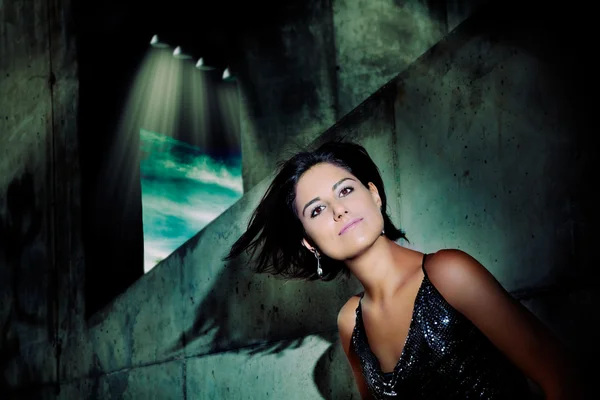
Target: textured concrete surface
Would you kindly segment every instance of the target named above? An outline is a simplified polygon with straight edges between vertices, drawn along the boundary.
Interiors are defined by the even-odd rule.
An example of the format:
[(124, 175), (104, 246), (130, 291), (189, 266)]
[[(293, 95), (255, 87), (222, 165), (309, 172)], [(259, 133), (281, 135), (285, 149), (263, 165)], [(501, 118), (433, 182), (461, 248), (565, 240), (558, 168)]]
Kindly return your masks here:
[(185, 361), (177, 360), (128, 370), (118, 371), (111, 374), (105, 374), (73, 381), (61, 385), (61, 390), (56, 399), (74, 399), (154, 399), (158, 400), (167, 399), (180, 399), (185, 398), (185, 392), (181, 390), (185, 384), (186, 368)]
[(438, 41), (447, 33), (445, 6), (444, 2), (428, 5), (425, 1), (363, 0), (337, 0), (332, 3), (335, 40), (335, 54), (338, 86), (339, 114), (344, 115), (360, 104), (375, 91), (401, 72)]
[[(335, 316), (346, 298), (361, 289), (354, 279), (325, 283), (288, 282), (251, 273), (243, 259), (224, 264), (221, 259), (243, 228), (269, 182), (268, 176), (248, 191), (241, 200), (89, 320), (84, 318), (82, 247), (79, 243), (78, 167), (72, 160), (78, 149), (75, 132), (77, 94), (76, 69), (66, 28), (66, 5), (52, 2), (52, 9), (26, 7), (26, 2), (12, 1), (2, 8), (3, 35), (12, 40), (0, 41), (1, 94), (0, 129), (0, 394), (5, 398), (229, 398), (233, 399), (290, 398), (358, 398), (336, 335)], [(364, 145), (381, 168), (389, 198), (391, 218), (407, 231), (412, 248), (431, 252), (441, 247), (458, 247), (472, 253), (582, 357), (590, 377), (598, 373), (587, 335), (598, 302), (595, 246), (597, 213), (588, 193), (595, 142), (586, 137), (589, 117), (586, 100), (575, 95), (585, 76), (580, 66), (573, 70), (570, 54), (554, 52), (545, 45), (558, 39), (528, 24), (492, 24), (499, 16), (494, 12), (469, 20), (316, 140), (320, 141), (343, 135)], [(46, 46), (44, 24), (52, 33), (52, 45)], [(32, 46), (12, 47), (21, 38)]]
[[(187, 399), (255, 399), (259, 398), (288, 399), (317, 399), (323, 396), (319, 391), (319, 387), (315, 385), (313, 375), (322, 380), (327, 378), (320, 373), (327, 374), (327, 370), (320, 371), (315, 369), (315, 365), (331, 345), (329, 342), (319, 337), (307, 336), (299, 347), (284, 350), (276, 354), (252, 355), (231, 352), (191, 359), (187, 364)], [(331, 388), (339, 387), (341, 381), (332, 382)], [(264, 365), (270, 365), (268, 372), (264, 370)], [(343, 396), (334, 398), (349, 398), (345, 392)], [(214, 384), (217, 382), (226, 382), (226, 384)]]
[(446, 27), (448, 32), (452, 31), (456, 28), (471, 15), (476, 12), (487, 4), (492, 2), (488, 0), (473, 0), (469, 1), (455, 0), (448, 0), (445, 2), (446, 18)]
[(337, 0), (333, 1), (314, 0), (289, 7), (293, 16), (283, 19), (281, 23), (262, 30), (259, 35), (248, 35), (243, 42), (243, 54), (239, 62), (240, 93), (242, 98), (242, 116), (241, 120), (244, 188), (249, 189), (260, 181), (274, 169), (280, 153), (312, 142), (322, 132), (365, 100), (374, 92), (413, 62), (439, 40), (448, 33), (448, 23), (455, 27), (477, 9), (483, 1), (463, 2), (459, 5), (449, 1), (449, 12), (445, 2), (417, 0), (404, 1), (384, 0)]
[(241, 124), (242, 172), (245, 191), (257, 184), (273, 170), (280, 152), (297, 145), (304, 146), (337, 121), (336, 106), (335, 67), (331, 2), (322, 0), (313, 0), (304, 2), (295, 2), (291, 9), (289, 17), (278, 23), (243, 38), (240, 65), (239, 80), (242, 103)]
[[(511, 289), (548, 284), (558, 279), (579, 276), (589, 265), (577, 265), (573, 239), (581, 227), (574, 212), (584, 200), (577, 194), (577, 178), (581, 171), (577, 168), (576, 150), (572, 135), (580, 121), (568, 119), (575, 104), (567, 97), (559, 75), (534, 54), (523, 50), (522, 42), (502, 40), (503, 32), (492, 24), (488, 28), (494, 35), (467, 36), (457, 35), (440, 44), (423, 62), (428, 68), (416, 64), (400, 76), (397, 82), (396, 125), (400, 158), (399, 166), (402, 198), (401, 217), (410, 236), (427, 249), (457, 246), (475, 255)], [(481, 28), (474, 23), (465, 27), (465, 33)], [(421, 229), (423, 225), (437, 227), (432, 231)]]
[[(57, 387), (61, 329), (66, 331), (74, 327), (78, 311), (83, 305), (77, 280), (83, 273), (82, 265), (76, 262), (82, 250), (75, 232), (78, 215), (77, 156), (75, 138), (78, 85), (73, 43), (68, 30), (68, 1), (30, 2), (18, 1), (3, 1), (0, 7), (0, 114), (0, 268), (0, 393), (2, 398), (52, 397)], [(59, 292), (64, 294), (59, 303)]]
[[(340, 134), (364, 144), (381, 167), (390, 195), (397, 193), (397, 202), (391, 202), (393, 218), (406, 230), (414, 248), (430, 252), (442, 247), (460, 247), (480, 259), (509, 290), (524, 289), (525, 295), (531, 288), (558, 283), (564, 278), (584, 280), (579, 266), (575, 268), (558, 244), (565, 240), (562, 224), (573, 216), (559, 212), (572, 184), (573, 170), (564, 166), (571, 151), (567, 151), (569, 127), (565, 121), (558, 130), (556, 120), (542, 118), (546, 109), (567, 110), (562, 98), (552, 92), (556, 78), (534, 54), (517, 52), (513, 41), (504, 41), (497, 31), (492, 38), (482, 27), (495, 27), (484, 23), (467, 25), (464, 32), (457, 32), (319, 138), (319, 142)], [(319, 363), (324, 354), (302, 357), (306, 365), (314, 365), (312, 385), (305, 390), (318, 390), (321, 397), (353, 391), (352, 382), (318, 381), (317, 376), (337, 373), (327, 367), (343, 365), (343, 353), (335, 350), (335, 313), (346, 298), (359, 289), (354, 281), (305, 284), (252, 275), (242, 262), (223, 263), (219, 260), (241, 231), (270, 179), (265, 180), (248, 192), (244, 198), (137, 283), (132, 289), (116, 300), (106, 314), (95, 316), (102, 322), (90, 332), (98, 339), (89, 351), (111, 348), (115, 330), (124, 341), (141, 342), (143, 346), (131, 346), (131, 359), (98, 354), (103, 372), (167, 361), (175, 357), (188, 358), (187, 379), (194, 388), (211, 385), (206, 399), (226, 393), (232, 398), (262, 398), (268, 390), (279, 393), (280, 367), (270, 368), (278, 363), (265, 363), (251, 378), (262, 382), (255, 385), (242, 378), (235, 385), (228, 376), (231, 366), (245, 361), (244, 351), (260, 357), (286, 352), (303, 345), (306, 335), (330, 343), (331, 364)], [(586, 312), (569, 316), (571, 327), (558, 327), (563, 318), (550, 318), (546, 310), (554, 303), (562, 304), (566, 321), (568, 304), (590, 309), (594, 297), (576, 301), (560, 295), (537, 299), (535, 295), (525, 303), (540, 314), (576, 350), (577, 327), (584, 323)], [(297, 380), (308, 379), (310, 367), (286, 387), (292, 392)], [(208, 380), (205, 366), (209, 356), (216, 378)], [(524, 246), (518, 245), (532, 234), (538, 236)], [(170, 295), (158, 301), (160, 288)], [(532, 145), (543, 132), (545, 141)], [(201, 376), (205, 380), (191, 381), (189, 377)], [(498, 132), (515, 132), (503, 138)], [(564, 122), (567, 116), (554, 115)], [(529, 70), (531, 75), (515, 72)]]

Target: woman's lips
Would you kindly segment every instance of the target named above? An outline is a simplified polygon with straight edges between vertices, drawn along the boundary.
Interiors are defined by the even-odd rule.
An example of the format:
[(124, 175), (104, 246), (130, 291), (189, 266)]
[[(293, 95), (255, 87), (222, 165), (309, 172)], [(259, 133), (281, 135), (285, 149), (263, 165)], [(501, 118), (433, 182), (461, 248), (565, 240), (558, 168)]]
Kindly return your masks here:
[(339, 235), (341, 235), (349, 229), (351, 228), (363, 220), (363, 218), (357, 218), (345, 225), (339, 233)]

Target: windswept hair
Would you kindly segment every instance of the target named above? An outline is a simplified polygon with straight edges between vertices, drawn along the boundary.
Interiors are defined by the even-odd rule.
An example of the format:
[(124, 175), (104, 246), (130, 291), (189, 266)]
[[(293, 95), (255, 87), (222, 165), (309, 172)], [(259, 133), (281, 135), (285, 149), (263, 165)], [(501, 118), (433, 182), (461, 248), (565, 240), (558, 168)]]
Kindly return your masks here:
[[(344, 169), (359, 179), (366, 188), (370, 181), (377, 187), (382, 203), (385, 236), (394, 241), (401, 239), (408, 240), (403, 231), (395, 227), (387, 213), (387, 199), (382, 179), (379, 170), (364, 148), (357, 144), (340, 140), (335, 140), (323, 144), (314, 151), (305, 151), (298, 153), (287, 161), (278, 163), (278, 172), (251, 217), (247, 229), (233, 245), (224, 260), (232, 260), (245, 251), (256, 261), (256, 272), (278, 275), (288, 279), (318, 280), (315, 255), (300, 243), (305, 237), (311, 245), (317, 248), (306, 233), (295, 209), (296, 186), (302, 175), (315, 165), (323, 163), (329, 163)], [(332, 280), (341, 273), (349, 277), (350, 272), (344, 263), (321, 254), (321, 266), (323, 270), (323, 280)]]

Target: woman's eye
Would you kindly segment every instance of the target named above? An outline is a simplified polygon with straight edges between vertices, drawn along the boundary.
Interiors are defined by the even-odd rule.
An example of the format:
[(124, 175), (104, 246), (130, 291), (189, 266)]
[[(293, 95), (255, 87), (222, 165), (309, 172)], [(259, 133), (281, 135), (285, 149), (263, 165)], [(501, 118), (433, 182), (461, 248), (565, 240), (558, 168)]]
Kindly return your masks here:
[(313, 210), (311, 214), (311, 218), (313, 218), (319, 214), (316, 214), (316, 211), (320, 211), (320, 208), (323, 206), (319, 206), (317, 207)]
[(353, 188), (351, 187), (346, 187), (344, 188), (340, 191), (340, 195), (342, 195), (344, 196), (352, 192), (353, 190)]

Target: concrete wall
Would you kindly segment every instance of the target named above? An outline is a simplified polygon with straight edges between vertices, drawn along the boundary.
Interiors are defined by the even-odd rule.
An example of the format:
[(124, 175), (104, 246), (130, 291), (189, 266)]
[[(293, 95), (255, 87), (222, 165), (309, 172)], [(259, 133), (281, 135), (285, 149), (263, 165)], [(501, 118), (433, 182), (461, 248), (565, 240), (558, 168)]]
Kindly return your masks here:
[[(1, 42), (2, 77), (1, 86), (3, 111), (0, 142), (1, 222), (0, 258), (1, 328), (0, 365), (2, 398), (142, 398), (255, 399), (358, 398), (336, 335), (335, 316), (347, 297), (361, 289), (354, 279), (325, 283), (284, 282), (265, 275), (252, 275), (242, 259), (227, 264), (219, 261), (240, 233), (268, 183), (269, 176), (250, 190), (240, 201), (106, 307), (86, 321), (83, 316), (81, 248), (78, 242), (78, 193), (75, 134), (76, 70), (66, 29), (64, 7), (28, 9), (25, 2), (15, 2), (2, 10), (8, 36), (28, 38), (32, 47), (5, 47), (16, 40)], [(576, 351), (592, 360), (598, 356), (586, 340), (597, 302), (595, 228), (598, 217), (590, 190), (594, 142), (589, 135), (590, 107), (578, 93), (587, 71), (573, 58), (583, 52), (570, 42), (569, 51), (556, 52), (557, 38), (542, 26), (524, 25), (493, 9), (465, 23), (317, 140), (343, 135), (364, 145), (383, 171), (392, 219), (406, 230), (413, 248), (430, 252), (442, 247), (458, 247), (471, 253), (486, 265), (502, 283), (548, 323)], [(46, 48), (40, 29), (48, 15), (53, 42)], [(590, 377), (597, 373), (597, 365), (589, 362)], [(43, 86), (54, 71), (53, 85)]]
[(292, 2), (278, 20), (244, 34), (238, 63), (240, 91), (243, 102), (241, 121), (244, 189), (250, 189), (273, 170), (281, 152), (308, 144), (329, 127), (368, 98), (371, 94), (403, 70), (486, 1), (445, 2), (422, 0), (313, 0), (306, 2)]
[(39, 2), (19, 1), (4, 1), (0, 8), (0, 153), (0, 398), (52, 398), (57, 388), (61, 343), (64, 334), (82, 323), (81, 312), (84, 303), (81, 288), (83, 273), (79, 227), (79, 176), (76, 132), (78, 93), (77, 69), (68, 1)]
[(280, 151), (287, 146), (308, 144), (338, 119), (336, 94), (335, 66), (331, 2), (326, 0), (295, 1), (287, 7), (278, 7), (285, 9), (277, 20), (265, 22), (263, 27), (252, 27), (244, 35), (239, 46), (241, 51), (238, 69), (238, 78), (242, 103), (241, 126), (242, 172), (245, 191), (253, 187), (272, 171)]
[[(568, 238), (591, 233), (583, 228), (580, 212), (586, 201), (576, 187), (585, 168), (575, 157), (588, 157), (587, 149), (579, 147), (585, 138), (571, 111), (581, 103), (569, 93), (565, 73), (539, 43), (548, 37), (543, 30), (524, 38), (494, 23), (495, 12), (471, 20), (319, 138), (319, 142), (341, 134), (366, 146), (382, 170), (391, 200), (390, 207), (394, 220), (407, 231), (412, 248), (430, 252), (443, 247), (458, 247), (471, 253), (492, 271), (501, 283), (541, 317), (575, 352), (589, 352), (588, 342), (579, 340), (597, 302), (596, 287), (589, 285), (593, 260), (579, 257), (582, 248)], [(85, 397), (230, 398), (358, 398), (336, 336), (335, 317), (342, 303), (360, 288), (354, 280), (325, 283), (284, 282), (265, 275), (252, 275), (242, 259), (226, 264), (219, 261), (241, 231), (269, 181), (268, 177), (246, 194), (243, 199), (140, 280), (108, 308), (91, 319), (89, 330), (74, 335), (61, 360), (62, 398)]]
[(338, 108), (340, 115), (344, 115), (360, 104), (376, 90), (401, 72), (448, 33), (446, 21), (446, 2), (439, 2), (417, 0), (407, 1), (381, 0), (374, 1), (364, 0), (337, 0), (332, 3), (335, 41), (335, 56), (337, 68)]

